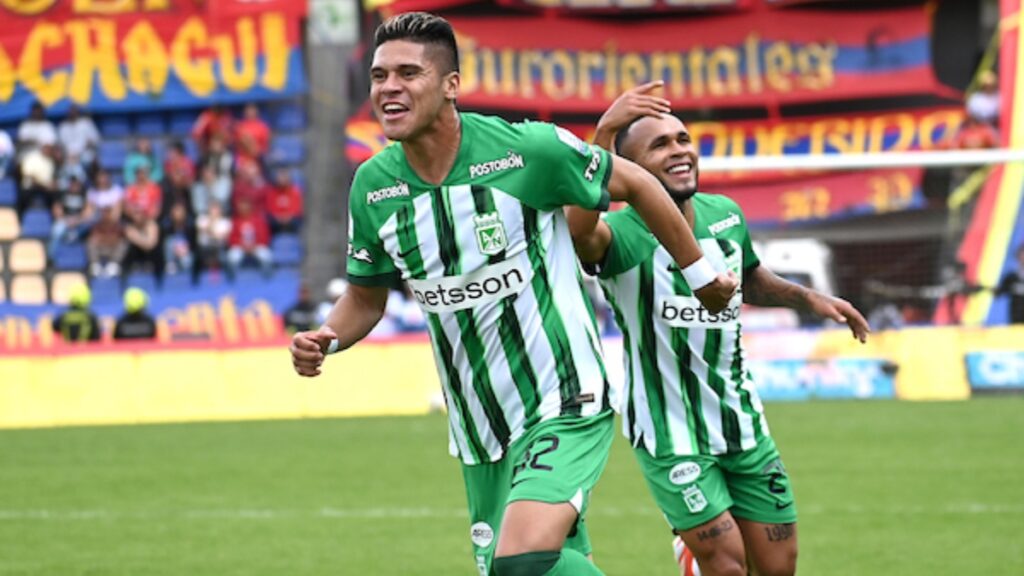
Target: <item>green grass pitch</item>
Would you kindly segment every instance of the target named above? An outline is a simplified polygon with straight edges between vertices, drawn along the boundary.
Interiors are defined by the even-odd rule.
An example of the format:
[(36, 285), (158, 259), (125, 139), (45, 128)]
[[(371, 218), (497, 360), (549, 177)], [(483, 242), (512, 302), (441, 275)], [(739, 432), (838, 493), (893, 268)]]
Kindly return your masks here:
[[(0, 431), (0, 575), (432, 575), (476, 575), (470, 552), (462, 483), (455, 460), (447, 456), (444, 418), (435, 414), (423, 417), (258, 422)], [(820, 402), (768, 405), (769, 420), (794, 483), (800, 515), (800, 573), (807, 575), (1024, 575), (1024, 397), (1002, 397), (950, 403), (873, 402)], [(668, 532), (646, 491), (624, 440), (619, 436), (592, 505), (589, 523), (598, 563), (608, 575), (675, 575)]]

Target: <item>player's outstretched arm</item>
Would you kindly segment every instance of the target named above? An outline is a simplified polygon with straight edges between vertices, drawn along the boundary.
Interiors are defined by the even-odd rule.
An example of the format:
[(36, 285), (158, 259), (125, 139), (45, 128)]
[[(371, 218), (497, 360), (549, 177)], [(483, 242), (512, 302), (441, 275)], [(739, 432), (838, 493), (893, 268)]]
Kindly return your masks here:
[(828, 318), (840, 323), (847, 324), (853, 336), (861, 342), (866, 342), (870, 329), (868, 323), (861, 313), (848, 302), (840, 298), (829, 296), (781, 278), (763, 266), (758, 266), (745, 276), (743, 287), (744, 301), (749, 304), (770, 307), (786, 307), (810, 312), (822, 318)]
[(608, 189), (612, 200), (627, 202), (635, 209), (651, 231), (680, 267), (695, 295), (709, 311), (718, 312), (726, 307), (738, 287), (738, 281), (733, 273), (716, 273), (704, 255), (687, 222), (659, 181), (645, 169), (622, 157), (614, 156)]
[(380, 320), (385, 310), (389, 291), (386, 287), (367, 287), (350, 284), (345, 292), (333, 306), (323, 326), (314, 331), (297, 332), (293, 337), (290, 350), (295, 371), (302, 376), (313, 377), (321, 374), (321, 366), (327, 354), (347, 349), (366, 336)]

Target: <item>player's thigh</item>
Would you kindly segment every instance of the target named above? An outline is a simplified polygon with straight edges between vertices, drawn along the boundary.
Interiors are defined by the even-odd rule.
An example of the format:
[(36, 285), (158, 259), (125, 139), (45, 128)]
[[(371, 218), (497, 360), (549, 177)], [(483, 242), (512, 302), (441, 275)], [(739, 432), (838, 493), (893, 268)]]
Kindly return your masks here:
[(499, 531), (508, 497), (512, 473), (512, 464), (510, 460), (504, 459), (497, 462), (470, 466), (463, 465), (462, 469), (466, 490), (470, 523), (470, 538), (477, 567), (481, 576), (487, 576), (490, 572), (496, 547)]
[(740, 528), (753, 573), (757, 576), (792, 576), (796, 571), (797, 556), (798, 552), (796, 523), (764, 523), (739, 518), (735, 519)]
[(797, 551), (796, 524), (797, 520), (797, 510), (789, 476), (776, 447), (770, 437), (765, 437), (754, 449), (721, 459), (734, 504), (731, 510), (741, 527), (749, 556), (756, 572), (762, 576), (781, 574), (792, 574), (795, 570)]
[(588, 418), (570, 417), (557, 418), (540, 423), (510, 447), (509, 454), (514, 463), (510, 491), (498, 543), (497, 556), (505, 556), (537, 551), (560, 550), (565, 544), (586, 555), (591, 552), (584, 521), (591, 493), (605, 467), (613, 434), (613, 417), (610, 411), (597, 416)]

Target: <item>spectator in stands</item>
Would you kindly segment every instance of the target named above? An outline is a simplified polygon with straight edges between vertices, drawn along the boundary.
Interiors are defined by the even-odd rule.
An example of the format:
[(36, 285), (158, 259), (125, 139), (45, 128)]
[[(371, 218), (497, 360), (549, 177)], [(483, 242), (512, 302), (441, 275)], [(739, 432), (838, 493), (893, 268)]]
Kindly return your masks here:
[(194, 166), (185, 153), (184, 145), (178, 140), (171, 146), (164, 164), (163, 203), (160, 214), (169, 214), (170, 207), (178, 203), (184, 204), (190, 219), (194, 218), (194, 213), (192, 197), (192, 189), (195, 182)]
[(69, 308), (57, 316), (52, 323), (53, 331), (60, 336), (64, 343), (98, 341), (101, 337), (101, 330), (95, 314), (90, 310), (91, 294), (88, 285), (83, 283), (73, 287), (70, 295)]
[(226, 262), (226, 253), (232, 226), (231, 220), (224, 216), (221, 202), (213, 201), (209, 205), (206, 211), (199, 214), (196, 219), (196, 231), (198, 250), (203, 269), (212, 270), (223, 268)]
[(44, 204), (48, 210), (53, 204), (58, 191), (56, 184), (56, 172), (57, 168), (54, 158), (54, 146), (48, 143), (28, 150), (23, 157), (21, 165), (21, 185), (18, 196), (17, 209), (19, 215), (23, 215), (26, 210), (36, 204)]
[(74, 157), (79, 159), (81, 163), (90, 167), (96, 159), (98, 149), (100, 142), (100, 134), (93, 120), (82, 112), (79, 106), (73, 104), (69, 109), (68, 116), (60, 123), (58, 131), (59, 140), (69, 158)]
[(73, 244), (78, 242), (87, 235), (89, 229), (95, 222), (95, 212), (92, 205), (88, 202), (82, 182), (76, 178), (72, 177), (66, 190), (62, 192), (59, 201), (55, 203), (52, 209), (53, 221), (49, 246), (49, 257), (53, 258), (61, 244)]
[(994, 126), (971, 116), (967, 116), (964, 120), (949, 146), (954, 149), (971, 150), (994, 148), (999, 145), (999, 136)]
[(231, 179), (218, 178), (214, 168), (209, 166), (204, 166), (201, 171), (199, 180), (193, 184), (191, 192), (192, 207), (196, 215), (206, 214), (213, 203), (219, 204), (223, 207), (229, 205), (231, 197)]
[(252, 212), (256, 215), (265, 217), (267, 187), (261, 171), (258, 165), (252, 163), (240, 164), (231, 191), (232, 207), (233, 211), (237, 211), (240, 203), (244, 201), (249, 204)]
[(996, 295), (1005, 295), (1009, 297), (1009, 321), (1014, 324), (1024, 324), (1024, 244), (1018, 246), (1016, 251), (1017, 263), (1017, 268), (1005, 274), (1002, 278), (996, 291)]
[(103, 209), (111, 208), (115, 210), (116, 215), (120, 218), (121, 207), (124, 197), (124, 190), (117, 184), (113, 183), (109, 173), (105, 171), (97, 172), (94, 185), (89, 190), (87, 196), (88, 203), (98, 212)]
[(269, 276), (272, 272), (273, 262), (272, 254), (269, 248), (270, 237), (269, 230), (265, 217), (254, 212), (252, 204), (244, 199), (239, 201), (236, 207), (236, 214), (232, 220), (231, 231), (229, 239), (227, 257), (228, 267), (232, 274), (246, 264), (254, 262), (259, 266), (265, 275)]
[(0, 179), (5, 178), (8, 171), (13, 162), (15, 155), (15, 151), (14, 144), (6, 130), (0, 130)]
[(166, 273), (171, 275), (186, 272), (196, 277), (196, 260), (197, 246), (196, 227), (190, 218), (185, 204), (180, 202), (172, 204), (163, 223), (162, 232)]
[(989, 69), (980, 74), (977, 89), (968, 96), (966, 103), (966, 111), (968, 116), (997, 128), (999, 122), (1000, 102), (1000, 96), (996, 74)]
[(162, 279), (164, 270), (163, 251), (160, 242), (160, 230), (154, 216), (137, 204), (126, 203), (125, 208), (126, 220), (124, 224), (124, 234), (127, 241), (127, 250), (122, 261), (122, 270), (126, 274), (138, 269), (156, 275), (158, 282)]
[(59, 147), (54, 147), (54, 162), (57, 167), (56, 178), (56, 184), (58, 191), (62, 192), (68, 188), (70, 180), (74, 178), (78, 179), (84, 185), (89, 182), (89, 171), (77, 156), (67, 154), (63, 149)]
[(238, 163), (244, 163), (250, 161), (262, 166), (265, 155), (269, 149), (271, 133), (269, 127), (260, 116), (258, 107), (252, 102), (244, 106), (243, 117), (235, 126), (235, 151)]
[(35, 101), (31, 106), (30, 116), (19, 124), (17, 135), (17, 142), (20, 153), (46, 145), (55, 145), (58, 141), (56, 127), (45, 117), (45, 111), (41, 103)]
[(207, 152), (201, 158), (199, 166), (201, 170), (207, 167), (212, 168), (217, 178), (225, 182), (228, 187), (230, 188), (235, 169), (234, 158), (232, 154), (227, 148), (223, 139), (215, 136), (210, 142)]
[(125, 292), (123, 297), (124, 313), (117, 319), (113, 336), (114, 340), (140, 340), (156, 338), (156, 323), (153, 317), (147, 312), (148, 300), (148, 294), (143, 290), (137, 287), (130, 287)]
[(158, 183), (162, 181), (163, 177), (163, 167), (153, 149), (151, 141), (147, 138), (139, 138), (136, 142), (134, 149), (126, 155), (123, 171), (124, 185), (129, 186), (135, 182), (139, 168), (144, 168), (148, 171), (149, 179), (153, 182)]
[(298, 300), (294, 305), (285, 311), (283, 318), (285, 330), (291, 335), (297, 332), (302, 331), (315, 330), (320, 324), (318, 316), (318, 305), (312, 300), (309, 288), (304, 283), (299, 289)]
[(110, 205), (99, 209), (99, 219), (90, 231), (86, 246), (91, 276), (97, 277), (115, 277), (121, 274), (121, 262), (125, 256), (127, 249), (123, 226), (121, 221), (119, 205)]
[(124, 203), (126, 208), (137, 208), (154, 220), (159, 217), (162, 206), (162, 192), (159, 186), (149, 178), (149, 172), (145, 166), (137, 166), (135, 182), (129, 185), (125, 192)]
[(209, 150), (211, 142), (217, 137), (224, 143), (231, 141), (233, 120), (229, 111), (219, 104), (215, 104), (198, 116), (193, 126), (191, 135), (199, 148), (201, 154), (205, 155)]
[(285, 168), (278, 168), (274, 174), (274, 184), (270, 186), (265, 194), (266, 198), (266, 211), (272, 235), (276, 235), (282, 232), (297, 233), (301, 226), (304, 212), (302, 192), (292, 183), (290, 170)]

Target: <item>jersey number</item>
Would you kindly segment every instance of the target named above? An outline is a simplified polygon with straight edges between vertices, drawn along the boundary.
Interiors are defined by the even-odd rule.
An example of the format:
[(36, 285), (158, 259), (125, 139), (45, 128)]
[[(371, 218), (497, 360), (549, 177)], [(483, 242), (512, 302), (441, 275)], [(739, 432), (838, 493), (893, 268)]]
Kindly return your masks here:
[[(515, 466), (513, 470), (513, 477), (528, 467), (536, 470), (549, 471), (554, 470), (552, 466), (544, 464), (539, 461), (541, 457), (554, 451), (559, 447), (559, 440), (557, 436), (552, 435), (539, 438), (534, 445), (527, 449), (520, 463)], [(543, 449), (536, 452), (531, 451), (538, 448), (540, 444), (546, 442), (547, 446)]]

